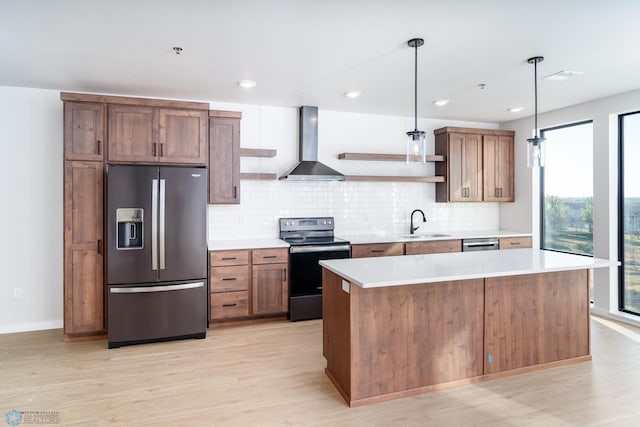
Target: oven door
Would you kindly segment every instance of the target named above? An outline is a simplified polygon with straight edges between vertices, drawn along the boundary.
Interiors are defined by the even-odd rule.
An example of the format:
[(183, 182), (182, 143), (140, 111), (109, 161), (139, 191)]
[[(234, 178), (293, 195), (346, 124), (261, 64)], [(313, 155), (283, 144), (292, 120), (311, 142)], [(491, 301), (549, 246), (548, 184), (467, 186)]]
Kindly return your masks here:
[(292, 246), (290, 249), (290, 276), (289, 293), (290, 297), (296, 297), (322, 294), (322, 270), (319, 264), (320, 260), (350, 258), (350, 245), (330, 246)]

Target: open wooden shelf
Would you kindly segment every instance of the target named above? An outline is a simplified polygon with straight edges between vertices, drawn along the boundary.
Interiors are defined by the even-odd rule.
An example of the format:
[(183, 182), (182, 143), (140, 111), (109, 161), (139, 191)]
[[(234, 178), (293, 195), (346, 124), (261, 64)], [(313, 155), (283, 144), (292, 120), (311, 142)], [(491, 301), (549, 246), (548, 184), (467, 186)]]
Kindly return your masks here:
[(240, 179), (251, 180), (273, 180), (277, 179), (277, 174), (273, 173), (240, 173)]
[[(370, 153), (338, 153), (338, 159), (345, 160), (354, 160), (377, 161), (406, 161), (406, 155), (402, 154), (392, 154)], [(425, 159), (429, 162), (441, 162), (445, 160), (445, 156), (441, 155), (427, 155)]]
[(254, 157), (271, 158), (277, 156), (277, 150), (273, 149), (267, 149), (245, 148), (240, 148), (240, 157)]
[(398, 182), (419, 182), (428, 183), (445, 182), (445, 178), (442, 176), (374, 176), (352, 175), (347, 175), (346, 178), (347, 181), (375, 181)]

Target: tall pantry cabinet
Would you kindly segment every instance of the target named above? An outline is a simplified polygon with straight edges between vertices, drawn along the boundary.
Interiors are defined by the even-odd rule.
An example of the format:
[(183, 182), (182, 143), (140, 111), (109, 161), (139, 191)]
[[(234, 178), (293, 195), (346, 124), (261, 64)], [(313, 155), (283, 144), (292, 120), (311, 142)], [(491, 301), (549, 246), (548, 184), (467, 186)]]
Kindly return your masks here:
[(105, 284), (105, 233), (104, 213), (106, 196), (105, 187), (108, 164), (114, 163), (193, 165), (206, 166), (208, 155), (208, 103), (203, 103), (68, 93), (62, 92), (61, 99), (64, 103), (64, 245), (64, 328), (65, 340), (70, 341), (100, 337), (106, 335)]

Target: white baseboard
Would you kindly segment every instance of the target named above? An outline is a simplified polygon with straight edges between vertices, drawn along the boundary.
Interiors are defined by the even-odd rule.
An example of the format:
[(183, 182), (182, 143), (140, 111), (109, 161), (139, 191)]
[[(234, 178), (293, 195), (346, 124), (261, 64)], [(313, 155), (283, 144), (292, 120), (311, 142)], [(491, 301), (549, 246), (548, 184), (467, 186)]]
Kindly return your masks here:
[(5, 334), (23, 332), (42, 330), (55, 329), (59, 329), (63, 328), (63, 320), (52, 320), (50, 321), (46, 321), (30, 323), (15, 324), (9, 325), (4, 325), (0, 326), (0, 334)]
[(591, 307), (591, 313), (595, 315), (629, 324), (631, 325), (640, 327), (640, 316), (633, 315), (622, 312), (612, 312), (598, 308), (594, 306), (595, 307)]

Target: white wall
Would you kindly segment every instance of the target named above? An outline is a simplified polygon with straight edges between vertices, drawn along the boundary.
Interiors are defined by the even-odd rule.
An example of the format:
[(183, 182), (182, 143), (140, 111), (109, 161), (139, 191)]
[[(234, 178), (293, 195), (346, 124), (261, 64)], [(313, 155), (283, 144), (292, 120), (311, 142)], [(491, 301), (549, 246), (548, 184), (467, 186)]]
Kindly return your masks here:
[[(0, 157), (0, 193), (2, 200), (0, 211), (0, 333), (62, 327), (63, 285), (63, 108), (58, 91), (4, 87), (0, 87), (0, 138), (3, 153)], [(19, 299), (14, 299), (14, 288), (20, 288), (23, 296)]]
[[(640, 90), (612, 96), (539, 115), (539, 127), (544, 128), (586, 120), (593, 120), (594, 144), (594, 210), (593, 214), (594, 226), (594, 256), (602, 258), (617, 260), (617, 211), (618, 143), (617, 114), (640, 110)], [(516, 131), (515, 170), (516, 202), (512, 204), (502, 204), (500, 208), (500, 228), (534, 232), (534, 247), (539, 247), (540, 232), (539, 225), (539, 170), (526, 168), (526, 139), (532, 135), (533, 119), (529, 117), (521, 120), (501, 123), (501, 129), (511, 129)], [(596, 270), (594, 282), (594, 303), (593, 312), (634, 321), (639, 320), (618, 311), (618, 281), (616, 268)]]
[[(218, 205), (209, 207), (209, 240), (220, 240), (243, 238), (275, 238), (278, 234), (278, 218), (302, 216), (334, 216), (336, 220), (336, 232), (340, 235), (398, 233), (408, 233), (410, 211), (420, 207), (426, 214), (429, 222), (421, 227), (420, 232), (450, 230), (489, 230), (498, 228), (498, 203), (463, 203), (445, 204), (435, 203), (435, 183), (250, 181), (244, 179), (241, 183), (241, 205)], [(346, 175), (434, 175), (434, 165), (408, 165), (403, 162), (346, 161), (336, 158), (340, 152), (354, 152), (405, 153), (405, 132), (413, 128), (413, 118), (347, 113), (319, 110), (319, 160)], [(280, 175), (287, 170), (297, 161), (298, 141), (297, 125), (298, 109), (246, 105), (211, 103), (211, 108), (242, 111), (241, 147), (277, 149), (276, 158), (264, 159), (241, 158), (241, 172), (268, 172)], [(497, 128), (497, 124), (424, 119), (420, 119), (418, 127), (428, 133), (428, 152), (433, 153), (434, 146), (433, 130), (445, 126)]]

